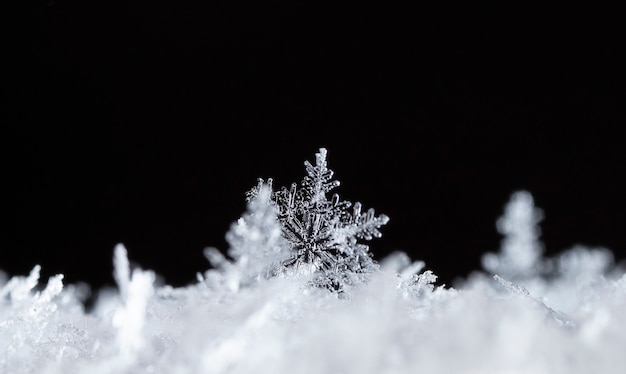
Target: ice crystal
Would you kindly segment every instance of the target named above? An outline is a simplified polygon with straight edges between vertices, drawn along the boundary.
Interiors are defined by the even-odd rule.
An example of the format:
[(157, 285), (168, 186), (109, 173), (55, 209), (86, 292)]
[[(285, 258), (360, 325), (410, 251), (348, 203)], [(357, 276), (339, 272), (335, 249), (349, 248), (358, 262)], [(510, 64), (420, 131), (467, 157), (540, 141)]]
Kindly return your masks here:
[(531, 278), (540, 273), (542, 265), (540, 262), (544, 248), (539, 240), (541, 232), (538, 224), (543, 218), (543, 212), (535, 207), (532, 195), (526, 191), (517, 191), (511, 197), (505, 208), (505, 214), (497, 222), (497, 229), (504, 236), (500, 253), (488, 253), (483, 256), (482, 261), (483, 267), (488, 271), (512, 279)]
[(532, 296), (530, 292), (524, 287), (509, 281), (508, 281), (495, 274), (494, 279), (513, 295), (521, 296), (531, 301), (531, 303), (537, 306), (546, 312), (551, 319), (560, 324), (564, 326), (570, 327), (574, 327), (574, 322), (570, 320), (568, 316), (561, 312), (553, 309), (547, 306), (543, 301), (536, 298)]
[(226, 239), (230, 246), (227, 253), (233, 260), (229, 261), (218, 249), (210, 247), (205, 250), (205, 255), (215, 268), (207, 272), (204, 277), (199, 275), (200, 280), (214, 288), (224, 286), (232, 292), (236, 292), (243, 286), (249, 286), (259, 281), (281, 273), (281, 262), (288, 256), (287, 241), (282, 237), (281, 226), (277, 218), (275, 207), (269, 201), (271, 192), (269, 185), (262, 185), (254, 198), (250, 199), (247, 205), (247, 212), (233, 224), (226, 235)]
[(145, 344), (144, 338), (142, 333), (145, 323), (147, 305), (149, 300), (154, 292), (153, 284), (155, 280), (155, 274), (151, 271), (144, 271), (140, 269), (134, 269), (131, 274), (126, 248), (121, 244), (118, 244), (115, 249), (115, 255), (114, 260), (115, 270), (114, 275), (117, 282), (122, 303), (116, 310), (113, 316), (112, 323), (117, 330), (118, 345), (120, 349), (120, 354), (126, 358), (133, 357)]
[[(271, 194), (270, 200), (276, 208), (283, 235), (290, 245), (291, 255), (283, 264), (289, 269), (294, 269), (299, 272), (310, 272), (315, 275), (314, 284), (335, 290), (342, 291), (347, 286), (356, 284), (364, 280), (377, 266), (367, 245), (361, 242), (381, 237), (380, 227), (388, 222), (388, 217), (384, 215), (376, 216), (373, 208), (364, 213), (360, 202), (352, 203), (348, 201), (342, 201), (336, 193), (329, 198), (328, 193), (340, 185), (339, 181), (333, 179), (333, 171), (327, 167), (326, 155), (328, 150), (320, 148), (315, 165), (305, 160), (306, 175), (300, 184), (293, 183), (289, 188), (283, 187)], [(248, 193), (249, 200), (256, 197), (264, 184), (263, 178), (258, 180), (259, 184)], [(268, 179), (267, 184), (272, 186), (272, 179)]]
[(559, 256), (556, 262), (556, 269), (561, 276), (575, 282), (587, 282), (592, 279), (607, 273), (611, 270), (614, 263), (614, 257), (611, 251), (605, 248), (588, 248), (582, 245), (575, 245), (574, 247)]
[(402, 252), (397, 252), (388, 256), (385, 260), (385, 266), (395, 273), (397, 284), (397, 288), (404, 297), (419, 297), (434, 290), (434, 285), (438, 277), (430, 270), (423, 271), (426, 265), (423, 261), (411, 261), (408, 255)]
[[(0, 289), (0, 296), (3, 300), (7, 295), (10, 302), (5, 310), (4, 302), (0, 299), (0, 330), (0, 332), (6, 333), (7, 337), (0, 337), (0, 373), (13, 361), (24, 359), (31, 355), (49, 351), (47, 347), (47, 340), (54, 335), (55, 326), (50, 326), (58, 307), (56, 300), (63, 290), (62, 273), (49, 278), (47, 285), (41, 292), (35, 290), (39, 282), (41, 266), (36, 265), (27, 277), (19, 276), (13, 277), (5, 286)], [(25, 366), (25, 371), (33, 368)]]

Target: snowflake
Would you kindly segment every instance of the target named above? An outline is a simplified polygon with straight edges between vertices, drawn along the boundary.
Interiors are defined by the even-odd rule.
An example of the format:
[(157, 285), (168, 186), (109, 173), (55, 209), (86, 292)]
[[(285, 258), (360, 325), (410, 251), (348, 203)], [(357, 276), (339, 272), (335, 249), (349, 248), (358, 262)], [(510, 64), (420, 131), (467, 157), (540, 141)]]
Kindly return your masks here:
[(513, 193), (505, 208), (505, 213), (497, 222), (497, 230), (505, 236), (499, 253), (486, 253), (482, 259), (483, 268), (492, 273), (516, 280), (531, 279), (542, 272), (547, 265), (542, 263), (543, 243), (539, 240), (541, 233), (539, 224), (543, 218), (543, 211), (535, 206), (533, 196), (528, 191), (518, 191)]
[(268, 279), (282, 272), (282, 260), (288, 256), (288, 245), (282, 235), (281, 226), (277, 218), (275, 207), (269, 200), (271, 191), (264, 185), (259, 187), (255, 198), (248, 201), (246, 213), (233, 224), (226, 235), (226, 240), (231, 245), (227, 253), (232, 261), (222, 254), (218, 249), (210, 247), (205, 250), (205, 255), (214, 267), (204, 275), (198, 274), (198, 279), (213, 289), (224, 287), (232, 292), (238, 292), (240, 288), (254, 285), (262, 279)]
[[(275, 206), (278, 219), (282, 227), (282, 233), (290, 245), (291, 255), (283, 264), (287, 269), (293, 269), (298, 272), (310, 272), (316, 275), (314, 284), (342, 292), (346, 286), (357, 284), (365, 279), (377, 266), (367, 246), (362, 241), (380, 237), (379, 228), (388, 222), (389, 218), (384, 215), (376, 216), (373, 208), (363, 213), (361, 204), (342, 201), (336, 193), (329, 200), (328, 193), (340, 185), (339, 181), (332, 179), (333, 171), (327, 167), (326, 157), (327, 151), (324, 147), (316, 155), (316, 164), (305, 161), (306, 175), (299, 186), (295, 182), (288, 188), (284, 187), (271, 193), (270, 201)], [(249, 201), (256, 197), (264, 184), (272, 186), (272, 179), (258, 179), (258, 185), (246, 194)]]

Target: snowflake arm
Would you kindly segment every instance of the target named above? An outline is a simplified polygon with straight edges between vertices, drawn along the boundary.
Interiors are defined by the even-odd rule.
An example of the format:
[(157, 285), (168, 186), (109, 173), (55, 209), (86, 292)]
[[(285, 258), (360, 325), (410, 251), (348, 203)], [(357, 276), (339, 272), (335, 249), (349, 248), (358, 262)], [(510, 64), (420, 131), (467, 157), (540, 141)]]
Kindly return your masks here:
[(308, 161), (304, 162), (307, 174), (302, 183), (303, 187), (310, 195), (310, 200), (313, 205), (325, 204), (327, 202), (326, 193), (340, 185), (340, 182), (332, 179), (334, 172), (327, 168), (327, 163), (326, 159), (327, 151), (325, 148), (320, 148), (320, 152), (316, 154), (316, 165), (314, 166)]

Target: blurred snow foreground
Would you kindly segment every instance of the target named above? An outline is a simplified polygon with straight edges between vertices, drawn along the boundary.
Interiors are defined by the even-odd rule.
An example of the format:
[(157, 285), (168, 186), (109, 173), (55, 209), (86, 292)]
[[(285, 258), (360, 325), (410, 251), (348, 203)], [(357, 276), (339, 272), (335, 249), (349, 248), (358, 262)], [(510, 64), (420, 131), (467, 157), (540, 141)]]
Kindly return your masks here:
[(305, 161), (306, 175), (301, 183), (273, 191), (272, 180), (262, 181), (248, 193), (248, 209), (226, 235), (230, 247), (225, 253), (209, 248), (205, 253), (212, 266), (203, 274), (197, 274), (197, 282), (186, 287), (156, 286), (154, 272), (130, 267), (126, 249), (121, 243), (114, 250), (114, 275), (118, 290), (104, 290), (92, 311), (83, 308), (84, 291), (77, 285), (63, 285), (63, 275), (52, 276), (45, 286), (39, 286), (39, 265), (26, 276), (16, 276), (0, 283), (0, 373), (416, 373), (626, 373), (626, 276), (607, 249), (575, 247), (554, 258), (544, 258), (539, 226), (543, 213), (535, 207), (531, 194), (522, 190), (513, 194), (496, 226), (504, 238), (500, 250), (483, 256), (483, 270), (474, 273), (454, 288), (436, 284), (437, 276), (420, 261), (413, 261), (404, 253), (396, 253), (376, 263), (364, 242), (381, 235), (379, 230), (389, 219), (370, 210), (363, 213), (360, 202), (352, 204), (327, 193), (339, 185), (326, 165), (326, 149), (317, 152), (315, 165)]

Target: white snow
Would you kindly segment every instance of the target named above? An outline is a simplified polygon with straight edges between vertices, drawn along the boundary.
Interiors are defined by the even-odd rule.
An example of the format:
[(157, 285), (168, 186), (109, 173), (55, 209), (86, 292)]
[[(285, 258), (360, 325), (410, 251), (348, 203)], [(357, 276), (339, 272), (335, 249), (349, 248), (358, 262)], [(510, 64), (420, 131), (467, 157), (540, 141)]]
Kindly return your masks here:
[[(383, 261), (380, 271), (348, 297), (341, 298), (325, 289), (308, 287), (307, 277), (275, 277), (238, 289), (209, 287), (204, 281), (180, 289), (164, 286), (152, 291), (154, 277), (151, 273), (135, 269), (120, 291), (103, 296), (93, 313), (86, 313), (80, 308), (75, 289), (68, 287), (57, 293), (60, 278), (54, 278), (44, 292), (15, 293), (16, 298), (4, 297), (0, 309), (0, 372), (5, 373), (340, 373), (413, 373), (418, 371), (442, 373), (622, 373), (626, 368), (626, 275), (622, 272), (597, 272), (598, 266), (582, 271), (570, 268), (551, 280), (534, 279), (542, 284), (543, 294), (533, 294), (524, 287), (505, 280), (499, 281), (483, 272), (474, 274), (466, 283), (455, 288), (434, 285), (435, 277), (432, 270), (407, 276), (403, 269), (422, 270), (422, 265), (411, 264), (405, 254), (397, 254)], [(578, 261), (594, 256), (591, 250), (577, 248), (560, 256), (559, 262), (577, 268)], [(33, 277), (13, 277), (2, 290), (31, 287)]]
[[(538, 225), (541, 217), (528, 192), (514, 193), (498, 226), (505, 239), (499, 252), (485, 255), (485, 270), (479, 269), (454, 287), (437, 284), (436, 269), (428, 269), (424, 262), (410, 259), (406, 253), (396, 253), (383, 260), (364, 282), (354, 284), (341, 293), (312, 285), (312, 271), (264, 272), (276, 264), (276, 256), (282, 249), (274, 221), (263, 217), (258, 224), (268, 228), (266, 238), (255, 224), (254, 212), (268, 212), (250, 202), (250, 211), (231, 228), (232, 261), (214, 251), (206, 252), (215, 266), (198, 276), (198, 282), (181, 288), (155, 285), (153, 271), (130, 268), (126, 248), (120, 244), (114, 249), (114, 273), (118, 289), (103, 291), (93, 311), (87, 313), (81, 303), (81, 287), (62, 284), (62, 275), (51, 277), (43, 291), (37, 291), (40, 266), (35, 266), (29, 276), (16, 275), (0, 283), (0, 373), (321, 373), (546, 373), (626, 373), (626, 272), (615, 263), (609, 249), (577, 246), (552, 259), (543, 257)], [(269, 254), (267, 262), (250, 251), (256, 245), (270, 245), (263, 249)]]

